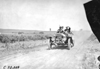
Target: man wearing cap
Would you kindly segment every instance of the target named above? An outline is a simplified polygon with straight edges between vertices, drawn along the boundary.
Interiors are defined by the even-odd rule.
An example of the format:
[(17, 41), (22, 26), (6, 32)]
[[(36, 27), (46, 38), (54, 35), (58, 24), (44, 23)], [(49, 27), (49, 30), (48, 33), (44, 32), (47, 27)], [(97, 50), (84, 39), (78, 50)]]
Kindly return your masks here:
[(72, 34), (71, 29), (68, 25), (64, 31), (65, 34), (67, 39), (66, 39), (65, 43), (68, 44), (68, 40), (70, 39), (71, 43), (74, 45), (72, 37), (73, 33)]

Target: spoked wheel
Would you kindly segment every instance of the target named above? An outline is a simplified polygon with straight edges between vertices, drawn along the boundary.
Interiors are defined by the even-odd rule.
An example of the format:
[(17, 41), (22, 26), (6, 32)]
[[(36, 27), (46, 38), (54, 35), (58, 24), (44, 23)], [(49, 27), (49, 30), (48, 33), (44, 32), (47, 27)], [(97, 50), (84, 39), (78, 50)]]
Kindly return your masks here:
[(73, 47), (75, 43), (75, 41), (73, 39), (71, 42), (71, 47)]
[(68, 41), (68, 45), (67, 43), (68, 47), (68, 50), (72, 49), (71, 48), (71, 42), (69, 38)]
[(49, 37), (49, 44), (48, 49), (51, 49), (53, 44), (52, 37)]
[(49, 47), (47, 48), (52, 49), (52, 45), (53, 45), (50, 41)]
[(52, 44), (51, 43), (49, 48), (51, 49), (52, 48)]
[(69, 51), (70, 49), (70, 48), (74, 46), (74, 40), (70, 38), (68, 38), (68, 44), (67, 44)]
[(49, 46), (49, 49), (52, 49), (54, 45), (56, 47), (59, 45), (57, 43), (53, 42), (51, 42)]
[(68, 50), (72, 49), (70, 48), (74, 46), (75, 45), (71, 43), (71, 39), (68, 39)]

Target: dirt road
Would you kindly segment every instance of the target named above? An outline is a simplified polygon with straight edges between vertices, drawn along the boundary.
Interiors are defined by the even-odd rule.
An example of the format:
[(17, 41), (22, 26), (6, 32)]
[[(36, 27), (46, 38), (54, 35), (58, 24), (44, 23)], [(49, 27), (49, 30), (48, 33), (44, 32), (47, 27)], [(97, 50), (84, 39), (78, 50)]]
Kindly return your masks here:
[(16, 55), (13, 55), (5, 59), (1, 60), (0, 61), (0, 67), (1, 67), (0, 69), (6, 69), (10, 66), (12, 66), (13, 69), (15, 65), (16, 66), (19, 66), (19, 69), (80, 69), (81, 65), (80, 66), (80, 61), (85, 50), (83, 50), (87, 47), (84, 45), (84, 41), (86, 41), (86, 40), (90, 35), (92, 33), (88, 32), (84, 32), (80, 31), (81, 32), (75, 32), (74, 34), (75, 42), (75, 46), (70, 50), (65, 49), (67, 48), (55, 49), (47, 50), (47, 46), (42, 46), (44, 47), (40, 48), (44, 50), (30, 52), (26, 54), (20, 53)]

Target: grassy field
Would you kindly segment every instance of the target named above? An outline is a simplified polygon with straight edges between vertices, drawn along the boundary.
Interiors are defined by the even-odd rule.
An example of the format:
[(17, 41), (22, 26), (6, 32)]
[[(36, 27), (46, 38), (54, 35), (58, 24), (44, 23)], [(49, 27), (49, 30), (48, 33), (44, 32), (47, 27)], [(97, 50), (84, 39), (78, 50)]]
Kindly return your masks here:
[(55, 33), (55, 31), (44, 31), (30, 30), (17, 30), (13, 29), (15, 30), (11, 29), (0, 29), (0, 58), (3, 57), (7, 56), (11, 54), (18, 53), (16, 52), (24, 51), (25, 53), (26, 50), (30, 51), (36, 47), (41, 46), (46, 46), (44, 45), (48, 46), (49, 45), (48, 42), (49, 44), (48, 39), (49, 36), (53, 36)]
[[(69, 69), (73, 69), (74, 68), (74, 69), (98, 69), (98, 66), (99, 66), (100, 62), (97, 59), (98, 56), (100, 56), (100, 44), (95, 36), (93, 33), (91, 33), (89, 31), (73, 31), (75, 37), (75, 47), (72, 48), (71, 50), (65, 50), (65, 49), (53, 49), (53, 50), (49, 50), (47, 49), (49, 45), (48, 39), (40, 39), (40, 38), (38, 38), (36, 40), (32, 40), (30, 39), (30, 40), (25, 40), (25, 41), (16, 41), (16, 42), (0, 43), (0, 49), (2, 49), (0, 50), (0, 59), (3, 59), (3, 57), (9, 56), (10, 57), (9, 55), (11, 55), (14, 54), (15, 56), (16, 54), (20, 54), (21, 53), (21, 54), (24, 54), (24, 56), (18, 56), (18, 58), (21, 57), (22, 58), (22, 57), (25, 57), (25, 53), (27, 58), (27, 55), (28, 55), (29, 58), (32, 59), (30, 62), (30, 65), (31, 63), (34, 63), (34, 64), (32, 64), (33, 65), (33, 69), (35, 65), (34, 64), (35, 64), (35, 62), (36, 62), (37, 65), (38, 65), (38, 63), (41, 63), (39, 61), (43, 62), (42, 61), (45, 62), (42, 60), (42, 57), (43, 59), (48, 59), (48, 60), (45, 61), (46, 62), (47, 61), (47, 65), (49, 65), (49, 62), (51, 64), (50, 67), (52, 67), (52, 65), (55, 66), (57, 65), (57, 68), (58, 66), (63, 65), (61, 66), (62, 68), (61, 69), (63, 69), (63, 67), (65, 65), (65, 67), (67, 66), (67, 67), (69, 66), (69, 67), (74, 66), (72, 68), (69, 68)], [(49, 31), (45, 31), (44, 32), (43, 31), (38, 33), (35, 33), (33, 34), (31, 33), (30, 34), (29, 33), (27, 34), (27, 33), (18, 33), (18, 34), (13, 33), (13, 36), (18, 36), (19, 37), (21, 35), (27, 37), (27, 36), (33, 36), (31, 38), (33, 37), (33, 38), (36, 38), (36, 36), (34, 37), (34, 35), (38, 35), (44, 37), (50, 36), (55, 34), (55, 31), (52, 32), (49, 32)], [(14, 63), (12, 63), (13, 61), (11, 62), (10, 60), (8, 63), (10, 63), (11, 62), (13, 65)], [(4, 34), (8, 36), (8, 35), (11, 35), (12, 33), (11, 34)], [(19, 59), (13, 58), (13, 59), (19, 60)], [(51, 57), (48, 59), (48, 57)], [(41, 60), (38, 60), (38, 58)], [(35, 61), (35, 59), (37, 59), (36, 61)], [(22, 62), (24, 62), (23, 59)], [(24, 63), (22, 63), (22, 66)], [(42, 63), (43, 65), (45, 64), (46, 65), (45, 63), (44, 64)], [(75, 65), (77, 68), (75, 68)], [(40, 56), (38, 56), (39, 54)], [(37, 58), (35, 58), (37, 56)], [(53, 65), (54, 63), (55, 65)], [(59, 64), (59, 65), (56, 64)], [(83, 35), (85, 35), (83, 36)], [(5, 46), (5, 45), (7, 45)], [(9, 47), (7, 48), (7, 47)], [(32, 54), (30, 55), (30, 54)], [(55, 57), (57, 57), (55, 58)], [(67, 57), (65, 58), (65, 57)], [(25, 59), (27, 59), (25, 58)], [(53, 59), (55, 59), (53, 60)], [(34, 60), (32, 61), (32, 60)], [(37, 61), (38, 60), (38, 62)], [(18, 63), (19, 64), (19, 62)], [(25, 62), (25, 63), (27, 63)], [(66, 62), (64, 63), (64, 62)], [(72, 65), (70, 66), (70, 65)], [(77, 66), (77, 65), (79, 65)], [(23, 69), (25, 69), (23, 68)], [(27, 68), (27, 69), (29, 69)], [(89, 35), (88, 34), (89, 34)], [(11, 37), (10, 37), (11, 38)], [(27, 53), (27, 54), (26, 53)], [(44, 57), (43, 57), (44, 56)], [(58, 60), (59, 60), (59, 61)], [(3, 62), (2, 62), (3, 63)], [(6, 62), (5, 63), (6, 63)], [(29, 64), (29, 63), (28, 63)], [(27, 66), (27, 65), (26, 65)], [(38, 67), (38, 66), (37, 66)], [(45, 67), (44, 67), (45, 68)], [(55, 68), (54, 69), (55, 69)]]

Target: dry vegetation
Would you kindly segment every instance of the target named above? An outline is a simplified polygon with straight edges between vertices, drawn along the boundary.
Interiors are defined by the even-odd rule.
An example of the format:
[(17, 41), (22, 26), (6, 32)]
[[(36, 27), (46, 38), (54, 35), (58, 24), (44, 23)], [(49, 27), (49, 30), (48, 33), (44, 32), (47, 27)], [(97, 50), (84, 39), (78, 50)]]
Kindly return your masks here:
[(99, 65), (100, 63), (97, 58), (98, 58), (99, 55), (100, 57), (100, 51), (98, 51), (95, 49), (91, 49), (89, 50), (84, 54), (82, 59), (81, 62), (82, 68), (80, 69), (99, 69)]
[[(42, 32), (38, 33), (40, 34), (26, 34), (28, 35), (24, 34), (20, 33), (21, 34), (14, 35), (8, 34), (10, 35), (2, 34), (1, 33), (0, 38), (1, 44), (0, 42), (1, 47), (0, 54), (1, 54), (0, 57), (5, 57), (3, 56), (7, 55), (15, 53), (14, 54), (17, 52), (21, 52), (18, 50), (21, 50), (25, 52), (28, 50), (29, 51), (38, 46), (40, 47), (43, 46), (48, 46), (48, 43), (47, 38), (50, 37), (46, 35)], [(98, 56), (100, 56), (100, 45), (97, 39), (94, 34), (91, 34), (91, 35), (85, 42), (84, 41), (82, 46), (83, 48), (81, 52), (82, 56), (80, 61), (79, 59), (80, 65), (79, 63), (79, 68), (77, 69), (99, 69), (99, 67), (98, 67), (100, 63), (97, 59)], [(69, 56), (71, 51), (72, 52), (74, 50), (68, 51), (64, 51), (62, 50), (64, 52), (60, 52), (58, 51), (61, 51), (59, 50), (57, 51), (56, 49), (56, 53), (60, 53), (61, 54), (58, 54), (59, 55), (66, 54), (67, 52), (66, 58), (67, 56), (68, 58), (68, 54), (69, 51)], [(80, 34), (76, 32), (76, 36), (75, 34), (76, 37), (80, 36)], [(47, 54), (51, 54), (51, 53), (52, 52), (47, 51), (50, 53), (46, 53)], [(81, 32), (82, 34), (86, 35), (88, 34), (85, 34)], [(52, 54), (57, 55), (54, 53), (52, 53)], [(2, 39), (1, 41), (1, 37), (3, 37)], [(11, 51), (12, 49), (13, 53)], [(53, 50), (52, 50), (53, 52), (55, 51)], [(78, 45), (77, 47), (79, 47)], [(80, 47), (79, 49), (81, 49)], [(78, 57), (80, 57), (79, 55)], [(85, 52), (82, 52), (83, 51)]]
[(28, 49), (32, 49), (37, 46), (41, 46), (49, 44), (48, 43), (48, 37), (50, 36), (45, 35), (44, 32), (40, 32), (37, 34), (38, 33), (28, 34), (22, 33), (18, 33), (14, 34), (16, 33), (4, 34), (0, 34), (0, 53), (1, 53), (0, 57), (4, 56), (4, 53), (5, 55), (11, 51), (14, 52), (15, 51)]
[(100, 63), (97, 58), (98, 58), (99, 55), (100, 57), (100, 45), (95, 35), (94, 34), (90, 34), (92, 35), (88, 38), (87, 44), (85, 41), (86, 44), (84, 45), (88, 44), (87, 47), (86, 51), (85, 49), (86, 52), (85, 52), (81, 61), (81, 67), (83, 67), (79, 69), (99, 69), (99, 65)]
[(34, 40), (32, 41), (38, 40), (42, 40), (47, 38), (47, 36), (42, 34), (42, 33), (38, 34), (0, 34), (0, 42), (3, 43), (12, 43), (20, 41), (27, 41)]

